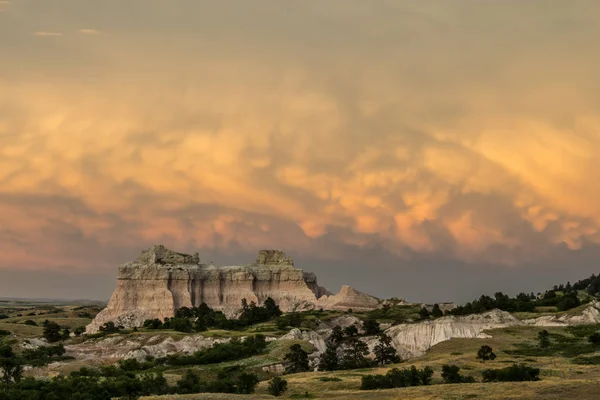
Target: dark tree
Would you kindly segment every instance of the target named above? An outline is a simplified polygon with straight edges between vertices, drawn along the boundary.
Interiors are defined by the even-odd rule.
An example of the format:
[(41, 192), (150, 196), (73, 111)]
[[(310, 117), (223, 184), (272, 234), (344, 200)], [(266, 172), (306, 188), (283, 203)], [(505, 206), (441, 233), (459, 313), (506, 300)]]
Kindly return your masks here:
[(538, 333), (538, 344), (540, 348), (546, 348), (550, 346), (550, 336), (548, 331), (546, 330), (542, 330), (542, 331)]
[(174, 331), (184, 332), (188, 333), (193, 331), (193, 329), (191, 321), (187, 318), (172, 318), (171, 317), (170, 322), (171, 329), (176, 330)]
[(300, 327), (302, 322), (302, 317), (300, 313), (296, 312), (293, 312), (288, 315), (288, 322), (290, 326), (295, 327)]
[(114, 322), (110, 321), (101, 326), (99, 329), (100, 331), (105, 333), (108, 334), (117, 333), (119, 332), (119, 328), (116, 326), (115, 326)]
[(79, 337), (80, 336), (85, 333), (86, 329), (85, 327), (77, 327), (74, 332), (75, 336)]
[(364, 368), (369, 366), (370, 362), (366, 357), (369, 353), (369, 350), (367, 344), (355, 338), (351, 338), (344, 350), (344, 353), (340, 364), (343, 369), (351, 369)]
[(342, 342), (344, 337), (344, 333), (341, 327), (339, 326), (335, 326), (332, 331), (331, 335), (329, 337), (329, 341), (338, 344)]
[(34, 321), (29, 319), (29, 320), (24, 321), (25, 326), (26, 325), (33, 326), (37, 326), (37, 323)]
[(483, 361), (494, 360), (496, 357), (495, 353), (493, 353), (493, 349), (489, 346), (488, 345), (484, 345), (482, 346), (481, 346), (477, 353), (477, 359), (479, 359)]
[(23, 372), (23, 366), (21, 361), (13, 351), (10, 346), (2, 346), (0, 349), (0, 370), (2, 370), (2, 381), (5, 385), (9, 385), (13, 382), (17, 383), (21, 380)]
[(56, 323), (47, 320), (44, 322), (43, 335), (46, 340), (51, 343), (57, 342), (63, 339), (60, 326)]
[(351, 325), (347, 327), (346, 326), (343, 331), (346, 336), (351, 337), (358, 335), (358, 327), (357, 329), (356, 325)]
[(340, 365), (339, 364), (339, 359), (337, 351), (338, 347), (337, 344), (331, 342), (327, 343), (325, 352), (321, 355), (319, 363), (318, 369), (322, 371), (333, 371), (339, 369)]
[(363, 322), (363, 329), (367, 335), (376, 335), (380, 333), (381, 333), (381, 331), (380, 324), (374, 319), (368, 319)]
[(588, 336), (588, 341), (593, 344), (600, 344), (600, 332), (594, 332)]
[(275, 377), (269, 382), (268, 391), (272, 396), (278, 397), (287, 391), (287, 381), (284, 379), (280, 377)]
[(259, 383), (259, 379), (257, 375), (250, 373), (243, 373), (238, 376), (237, 381), (237, 393), (242, 394), (250, 394), (254, 393), (256, 385)]
[(286, 316), (282, 316), (278, 318), (276, 322), (276, 325), (279, 330), (284, 330), (289, 326), (288, 323), (288, 318), (284, 317)]
[(282, 312), (279, 307), (271, 297), (268, 297), (265, 301), (263, 306), (266, 310), (270, 317), (278, 317), (282, 315)]
[(388, 303), (384, 303), (382, 307), (382, 311), (384, 315), (388, 315), (387, 314), (391, 308), (391, 305)]
[(443, 316), (444, 315), (438, 304), (434, 304), (431, 315), (434, 318), (438, 318)]
[(455, 365), (442, 365), (442, 373), (441, 375), (444, 381), (444, 383), (448, 384), (465, 383), (469, 383), (474, 382), (474, 377), (465, 377), (460, 374), (460, 368)]
[(305, 372), (309, 370), (309, 365), (308, 354), (299, 344), (295, 344), (290, 347), (289, 352), (285, 355), (284, 360), (288, 362), (285, 368), (287, 373), (292, 373)]
[(429, 318), (430, 314), (426, 307), (422, 307), (420, 311), (419, 312), (419, 316), (423, 319), (425, 319)]
[(392, 345), (392, 339), (385, 334), (381, 334), (379, 339), (379, 343), (374, 348), (375, 359), (379, 365), (383, 365), (396, 363), (400, 362), (400, 358), (397, 354), (396, 350)]

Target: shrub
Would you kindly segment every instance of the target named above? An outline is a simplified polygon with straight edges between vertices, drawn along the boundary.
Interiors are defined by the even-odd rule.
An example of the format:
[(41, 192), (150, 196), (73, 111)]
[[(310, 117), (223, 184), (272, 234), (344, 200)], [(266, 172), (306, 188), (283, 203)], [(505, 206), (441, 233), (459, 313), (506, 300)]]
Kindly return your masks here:
[(546, 348), (550, 346), (550, 335), (548, 331), (546, 330), (542, 330), (542, 331), (538, 333), (538, 344), (540, 348)]
[(57, 342), (63, 339), (63, 337), (61, 333), (61, 329), (59, 325), (53, 322), (46, 320), (44, 323), (43, 335), (46, 340), (51, 343)]
[(8, 331), (3, 329), (0, 329), (0, 337), (4, 336), (8, 336), (11, 335), (11, 332)]
[(9, 318), (9, 316), (5, 314), (0, 314), (0, 320), (7, 319)]
[(381, 333), (381, 331), (380, 324), (374, 319), (371, 318), (366, 320), (363, 323), (363, 329), (367, 335), (376, 335)]
[(442, 372), (441, 376), (446, 384), (464, 383), (471, 383), (475, 381), (473, 377), (468, 377), (460, 375), (460, 368), (455, 365), (442, 365)]
[(34, 326), (38, 326), (36, 322), (32, 320), (29, 319), (25, 321), (24, 322), (25, 325)]
[(600, 332), (594, 332), (588, 336), (588, 341), (593, 344), (600, 344)]
[(430, 385), (433, 373), (433, 369), (426, 367), (420, 370), (418, 370), (415, 366), (411, 366), (411, 368), (401, 370), (397, 368), (392, 369), (387, 372), (386, 375), (366, 375), (361, 378), (361, 390), (369, 390), (395, 388), (425, 385)]
[(478, 350), (477, 355), (477, 359), (479, 359), (483, 361), (493, 360), (497, 357), (496, 356), (493, 352), (493, 350), (489, 345), (484, 345)]
[(308, 353), (298, 344), (293, 344), (283, 359), (289, 363), (285, 366), (286, 373), (293, 373), (304, 372), (309, 370), (309, 366)]
[(280, 377), (274, 377), (269, 383), (268, 389), (268, 393), (276, 397), (278, 397), (287, 391), (287, 386), (288, 384), (286, 380)]
[(537, 368), (528, 367), (523, 364), (513, 364), (512, 366), (501, 369), (489, 369), (482, 372), (483, 380), (485, 382), (496, 382), (519, 381), (538, 381), (540, 370)]
[(335, 377), (321, 377), (317, 379), (322, 382), (341, 382), (342, 380), (342, 379)]

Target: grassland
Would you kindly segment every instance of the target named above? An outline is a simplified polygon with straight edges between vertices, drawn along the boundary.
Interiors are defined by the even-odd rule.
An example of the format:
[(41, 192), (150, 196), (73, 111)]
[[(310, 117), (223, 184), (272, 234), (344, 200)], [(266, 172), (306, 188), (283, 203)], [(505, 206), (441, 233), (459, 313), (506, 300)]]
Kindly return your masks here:
[[(553, 347), (546, 355), (536, 356), (513, 354), (526, 347), (535, 347), (537, 333), (543, 328), (525, 327), (517, 327), (489, 331), (490, 339), (453, 339), (436, 345), (425, 355), (390, 367), (360, 370), (304, 373), (285, 376), (290, 388), (283, 398), (340, 399), (412, 399), (416, 400), (435, 399), (451, 400), (474, 399), (600, 399), (600, 368), (596, 365), (585, 365), (577, 362), (578, 357), (600, 359), (600, 347), (595, 347), (565, 328), (546, 328), (551, 332)], [(443, 364), (457, 364), (464, 375), (472, 376), (481, 382), (481, 371), (490, 368), (503, 368), (514, 363), (521, 363), (541, 369), (541, 382), (484, 383), (445, 385), (439, 373)], [(432, 385), (418, 387), (371, 391), (359, 391), (361, 377), (366, 374), (383, 373), (393, 367), (405, 368), (411, 365), (421, 368), (429, 365), (435, 370)], [(147, 400), (230, 399), (273, 399), (267, 393), (267, 381), (259, 385), (256, 394), (245, 396), (206, 394), (154, 397), (148, 397)], [(481, 362), (476, 359), (477, 351), (482, 344), (491, 345), (498, 357), (493, 361)], [(552, 354), (566, 342), (586, 350), (579, 356), (567, 352)], [(282, 355), (282, 351), (268, 355), (275, 360)], [(246, 360), (247, 365), (252, 365), (254, 361)]]
[[(282, 398), (339, 399), (436, 399), (451, 400), (474, 399), (600, 399), (600, 348), (586, 342), (586, 338), (591, 332), (600, 331), (600, 326), (590, 326), (559, 328), (546, 328), (551, 334), (552, 346), (546, 350), (537, 348), (536, 335), (544, 328), (530, 327), (515, 327), (489, 331), (490, 339), (453, 339), (436, 345), (425, 355), (387, 368), (326, 372), (316, 372), (285, 375), (290, 389)], [(42, 322), (46, 319), (74, 329), (88, 324), (100, 308), (94, 305), (58, 304), (15, 302), (0, 302), (0, 314), (8, 317), (0, 320), (0, 329), (6, 329), (21, 339), (42, 336)], [(254, 395), (207, 394), (149, 397), (145, 400), (273, 399), (267, 392), (267, 383), (274, 374), (262, 368), (280, 362), (291, 345), (299, 342), (308, 351), (312, 346), (305, 341), (281, 341), (269, 342), (267, 353), (250, 358), (213, 365), (196, 366), (191, 368), (200, 371), (205, 378), (216, 377), (221, 369), (239, 366), (254, 372), (263, 380)], [(384, 373), (392, 367), (406, 368), (413, 365), (420, 369), (428, 365), (435, 370), (432, 385), (408, 388), (370, 391), (359, 391), (361, 377), (367, 374)], [(490, 368), (502, 368), (519, 362), (541, 369), (541, 382), (481, 383), (481, 371)], [(244, 331), (213, 330), (201, 333), (205, 336), (217, 338), (245, 336), (249, 334), (262, 333), (268, 336), (279, 336), (285, 333), (273, 323), (263, 323), (248, 328)], [(418, 308), (413, 306), (392, 307), (385, 315), (381, 311), (353, 314), (361, 318), (375, 317), (381, 322), (401, 322), (417, 318)], [(462, 374), (475, 377), (478, 383), (449, 385), (442, 384), (441, 368), (445, 363), (460, 366)], [(177, 340), (184, 338), (187, 334), (173, 331), (140, 331), (121, 336), (123, 341), (133, 339), (142, 343), (158, 336), (167, 336)], [(343, 312), (314, 312), (304, 314), (303, 329), (314, 329), (319, 323), (340, 316)], [(498, 357), (493, 361), (481, 362), (476, 359), (477, 350), (484, 344), (491, 346)], [(187, 371), (187, 367), (172, 368), (160, 367), (169, 383), (173, 384)], [(60, 373), (68, 373), (84, 365), (79, 360), (61, 365)], [(518, 316), (522, 319), (554, 313), (549, 308)], [(40, 326), (31, 326), (24, 323), (29, 319)], [(83, 338), (72, 338), (69, 343), (81, 342)]]

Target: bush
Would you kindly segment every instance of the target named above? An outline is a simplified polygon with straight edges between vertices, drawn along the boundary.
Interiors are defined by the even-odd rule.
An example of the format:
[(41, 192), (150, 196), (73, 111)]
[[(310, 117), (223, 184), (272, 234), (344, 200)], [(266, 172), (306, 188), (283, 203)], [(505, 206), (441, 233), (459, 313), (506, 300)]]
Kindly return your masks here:
[(59, 341), (63, 339), (60, 326), (54, 322), (51, 322), (47, 320), (44, 323), (43, 336), (49, 343), (53, 343)]
[(588, 336), (588, 341), (593, 344), (600, 344), (600, 332), (594, 332)]
[(528, 367), (523, 364), (513, 364), (512, 366), (501, 369), (489, 369), (482, 372), (483, 380), (485, 382), (497, 382), (520, 381), (536, 381), (540, 380), (539, 377), (540, 370), (537, 368)]
[(9, 318), (9, 316), (5, 314), (0, 314), (0, 320), (7, 319)]
[(426, 367), (420, 370), (418, 370), (414, 365), (409, 369), (401, 369), (395, 368), (390, 370), (384, 375), (366, 375), (361, 378), (361, 390), (370, 390), (396, 388), (405, 387), (425, 385), (430, 385), (433, 373), (433, 369)]
[(460, 368), (455, 365), (442, 365), (442, 373), (441, 375), (443, 379), (444, 383), (448, 384), (465, 383), (471, 383), (475, 381), (473, 377), (465, 377), (460, 374)]
[(363, 329), (367, 335), (376, 335), (381, 333), (381, 331), (380, 324), (374, 319), (368, 319), (363, 322)]
[(38, 324), (34, 321), (29, 319), (29, 320), (24, 321), (25, 326), (26, 325), (33, 326), (38, 326)]
[(335, 377), (321, 377), (317, 379), (322, 382), (341, 382), (342, 380), (342, 379)]
[(288, 384), (286, 380), (280, 377), (274, 377), (269, 383), (268, 389), (268, 393), (276, 397), (278, 397), (287, 391), (287, 386)]
[(283, 359), (289, 363), (285, 366), (286, 373), (292, 373), (305, 372), (309, 370), (309, 366), (308, 353), (298, 344), (293, 344)]
[(234, 338), (228, 343), (217, 343), (211, 348), (199, 351), (194, 354), (189, 356), (185, 355), (175, 354), (167, 356), (166, 363), (174, 366), (197, 365), (211, 364), (246, 358), (263, 352), (266, 347), (266, 341), (264, 335), (254, 335), (256, 336), (246, 338), (242, 343), (238, 338)]
[(0, 329), (0, 337), (4, 336), (8, 336), (11, 335), (11, 332), (8, 331), (3, 329)]
[(542, 330), (542, 331), (538, 333), (538, 344), (540, 348), (546, 348), (550, 346), (550, 336), (548, 331), (546, 330)]
[(479, 359), (483, 361), (494, 360), (496, 357), (495, 353), (493, 353), (493, 349), (489, 346), (488, 345), (484, 345), (478, 350), (477, 355), (477, 359)]

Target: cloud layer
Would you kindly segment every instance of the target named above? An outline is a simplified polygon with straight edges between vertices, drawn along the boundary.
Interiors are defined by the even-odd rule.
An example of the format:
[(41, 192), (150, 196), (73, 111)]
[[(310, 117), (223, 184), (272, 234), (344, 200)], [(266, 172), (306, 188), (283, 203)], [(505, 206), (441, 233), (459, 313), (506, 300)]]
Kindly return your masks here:
[[(366, 266), (372, 250), (389, 254), (387, 265), (397, 269), (422, 257), (509, 269), (554, 258), (557, 251), (578, 252), (600, 244), (600, 112), (600, 57), (594, 49), (600, 36), (598, 2), (554, 2), (540, 13), (540, 4), (513, 1), (416, 4), (412, 2), (309, 1), (296, 4), (265, 1), (229, 7), (183, 2), (172, 8), (154, 0), (129, 11), (112, 4), (98, 16), (77, 3), (45, 11), (63, 14), (55, 31), (77, 31), (76, 26), (102, 26), (103, 36), (91, 29), (78, 30), (85, 34), (42, 44), (27, 41), (25, 30), (38, 31), (43, 16), (15, 4), (7, 15), (14, 42), (0, 43), (0, 50), (21, 44), (26, 50), (8, 58), (8, 75), (0, 80), (0, 268), (53, 269), (111, 268), (142, 247), (160, 242), (184, 249), (199, 248), (222, 259), (267, 247), (282, 248), (302, 258), (342, 264), (354, 251)], [(125, 24), (128, 12), (143, 13)]]

